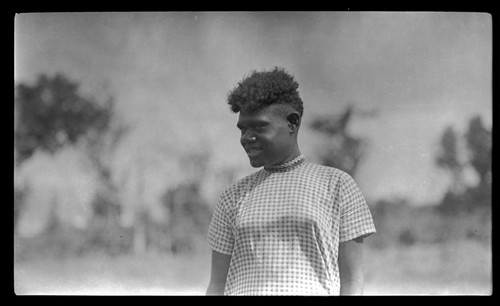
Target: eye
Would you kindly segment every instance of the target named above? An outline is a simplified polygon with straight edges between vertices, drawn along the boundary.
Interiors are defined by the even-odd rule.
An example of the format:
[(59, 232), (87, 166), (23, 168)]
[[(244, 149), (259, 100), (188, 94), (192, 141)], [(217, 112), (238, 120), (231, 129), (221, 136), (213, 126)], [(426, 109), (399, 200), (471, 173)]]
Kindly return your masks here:
[(237, 127), (240, 131), (242, 133), (246, 133), (244, 132), (250, 131), (254, 133), (260, 133), (265, 132), (265, 131), (267, 124), (263, 123), (254, 123), (250, 124), (245, 124), (247, 125), (238, 124)]
[(252, 128), (257, 132), (261, 132), (265, 131), (266, 127), (266, 125), (264, 124), (259, 124), (257, 125), (256, 125)]

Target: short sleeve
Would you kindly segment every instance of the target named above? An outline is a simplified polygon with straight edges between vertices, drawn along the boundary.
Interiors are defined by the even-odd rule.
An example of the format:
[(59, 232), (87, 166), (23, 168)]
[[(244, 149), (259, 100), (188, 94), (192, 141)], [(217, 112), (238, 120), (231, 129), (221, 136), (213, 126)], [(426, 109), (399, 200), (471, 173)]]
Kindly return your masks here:
[(214, 210), (208, 231), (207, 238), (207, 243), (213, 250), (221, 253), (230, 255), (233, 249), (234, 243), (233, 219), (231, 212), (231, 205), (233, 198), (229, 189), (226, 189), (220, 196)]
[(352, 177), (346, 173), (342, 178), (340, 212), (340, 221), (339, 242), (345, 242), (360, 237), (365, 237), (376, 232), (372, 216), (366, 201), (359, 188)]

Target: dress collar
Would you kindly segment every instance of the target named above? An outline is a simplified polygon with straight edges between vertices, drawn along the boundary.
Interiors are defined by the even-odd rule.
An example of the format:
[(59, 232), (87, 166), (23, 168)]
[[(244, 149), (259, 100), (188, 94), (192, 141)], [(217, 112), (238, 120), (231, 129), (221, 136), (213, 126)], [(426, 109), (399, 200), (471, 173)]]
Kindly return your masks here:
[(268, 172), (284, 172), (289, 171), (293, 169), (301, 164), (305, 161), (305, 157), (302, 153), (300, 155), (293, 159), (287, 162), (286, 162), (276, 165), (263, 168)]

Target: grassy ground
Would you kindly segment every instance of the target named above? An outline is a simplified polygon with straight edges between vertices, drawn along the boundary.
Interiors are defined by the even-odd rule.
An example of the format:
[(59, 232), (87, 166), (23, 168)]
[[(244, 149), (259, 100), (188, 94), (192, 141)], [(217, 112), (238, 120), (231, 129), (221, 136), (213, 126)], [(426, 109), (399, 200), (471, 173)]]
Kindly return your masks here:
[[(59, 260), (49, 258), (33, 261), (15, 262), (14, 267), (14, 288), (16, 294), (59, 295), (203, 295), (208, 282), (210, 267), (210, 259), (208, 251), (175, 257), (163, 255), (149, 255), (140, 257), (124, 256), (113, 258), (105, 256), (92, 256)], [(474, 241), (463, 241), (444, 245), (415, 245), (401, 248), (367, 249), (365, 253), (365, 295), (404, 295), (408, 294), (437, 295), (478, 295), (491, 294), (492, 287), (491, 272), (491, 248)]]
[(206, 254), (196, 254), (176, 257), (155, 255), (147, 255), (139, 257), (129, 256), (112, 257), (104, 256), (93, 256), (67, 259), (59, 261), (51, 259), (46, 259), (15, 264), (15, 294), (56, 295), (198, 295), (203, 294), (208, 282), (210, 267), (210, 257)]
[(448, 243), (443, 245), (434, 244), (428, 245), (417, 245), (401, 248), (391, 248), (380, 250), (368, 250), (365, 255), (365, 294), (374, 295), (487, 295), (492, 293), (492, 265), (491, 248), (475, 241), (466, 240), (459, 242)]

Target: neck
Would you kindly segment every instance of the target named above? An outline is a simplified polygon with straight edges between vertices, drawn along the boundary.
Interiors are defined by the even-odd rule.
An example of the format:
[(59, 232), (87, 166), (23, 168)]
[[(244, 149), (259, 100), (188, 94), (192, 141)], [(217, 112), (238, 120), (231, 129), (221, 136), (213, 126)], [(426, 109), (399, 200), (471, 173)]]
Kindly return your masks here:
[(283, 172), (288, 171), (293, 169), (304, 162), (305, 158), (302, 154), (298, 153), (300, 154), (298, 155), (293, 158), (288, 160), (281, 163), (270, 166), (264, 167), (265, 170), (269, 172)]
[(279, 166), (288, 162), (296, 158), (301, 155), (300, 149), (299, 148), (297, 144), (296, 144), (287, 156), (283, 159), (282, 159), (278, 162), (273, 163), (273, 164), (266, 166), (266, 168), (272, 167)]
[(289, 154), (287, 158), (283, 160), (280, 164), (282, 164), (290, 161), (296, 158), (301, 155), (300, 148), (299, 150), (298, 146), (295, 146), (294, 150)]
[(284, 158), (280, 159), (280, 160), (269, 165), (267, 166), (270, 167), (271, 167), (283, 164), (288, 162), (292, 160), (301, 155), (301, 152), (299, 148), (297, 143), (295, 143), (289, 152), (288, 155), (284, 156)]

